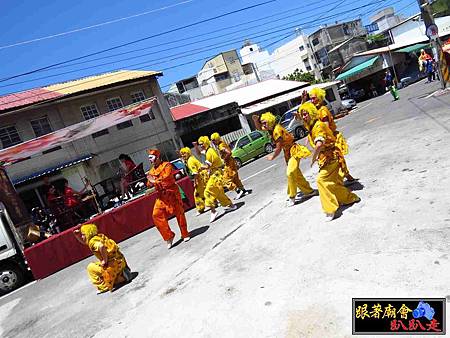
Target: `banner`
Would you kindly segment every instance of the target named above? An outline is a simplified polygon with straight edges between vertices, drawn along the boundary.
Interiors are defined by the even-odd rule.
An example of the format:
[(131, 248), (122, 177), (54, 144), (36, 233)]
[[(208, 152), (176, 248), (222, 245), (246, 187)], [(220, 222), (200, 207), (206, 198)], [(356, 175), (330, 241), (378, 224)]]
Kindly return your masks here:
[(136, 104), (119, 109), (112, 112), (101, 115), (98, 117), (81, 122), (40, 137), (30, 140), (8, 148), (0, 150), (0, 164), (9, 165), (26, 158), (52, 148), (66, 144), (93, 134), (97, 132), (149, 113), (156, 99), (155, 97)]

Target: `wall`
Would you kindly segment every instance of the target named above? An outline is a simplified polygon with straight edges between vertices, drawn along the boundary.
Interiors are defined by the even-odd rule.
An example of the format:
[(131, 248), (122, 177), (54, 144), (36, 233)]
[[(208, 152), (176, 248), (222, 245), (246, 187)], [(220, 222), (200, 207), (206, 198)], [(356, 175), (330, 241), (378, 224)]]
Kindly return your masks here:
[[(393, 42), (397, 44), (407, 45), (429, 40), (425, 33), (426, 31), (423, 21), (409, 20), (398, 26), (391, 29), (391, 32), (394, 40)], [(439, 29), (439, 34), (441, 37), (450, 34), (450, 15), (445, 17), (437, 18), (436, 17), (435, 22)]]
[[(35, 137), (29, 121), (36, 117), (47, 116), (54, 130), (83, 121), (84, 118), (80, 110), (80, 106), (91, 103), (95, 103), (100, 114), (108, 112), (105, 99), (120, 96), (124, 106), (132, 103), (130, 93), (142, 90), (147, 98), (155, 96), (159, 99), (152, 109), (155, 119), (142, 123), (139, 118), (132, 120), (133, 126), (119, 131), (116, 126), (109, 128), (109, 134), (95, 138), (90, 136), (63, 146), (62, 149), (21, 162), (8, 167), (8, 172), (12, 179), (16, 179), (79, 157), (88, 154), (95, 155), (88, 163), (83, 164), (81, 171), (85, 171), (93, 183), (105, 178), (101, 172), (103, 167), (117, 158), (120, 153), (135, 154), (139, 158), (144, 158), (146, 149), (168, 141), (172, 142), (176, 148), (182, 145), (175, 133), (175, 126), (172, 120), (169, 108), (156, 80), (145, 81), (138, 83), (114, 88), (58, 103), (54, 103), (47, 106), (5, 116), (0, 116), (0, 125), (16, 124), (24, 141)], [(70, 172), (70, 176), (78, 175)]]

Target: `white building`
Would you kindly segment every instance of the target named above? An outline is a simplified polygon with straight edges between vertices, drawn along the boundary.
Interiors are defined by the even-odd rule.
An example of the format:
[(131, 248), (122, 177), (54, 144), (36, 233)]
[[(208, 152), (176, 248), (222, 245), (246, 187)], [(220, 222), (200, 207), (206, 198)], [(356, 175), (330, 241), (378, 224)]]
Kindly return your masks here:
[(271, 66), (271, 57), (270, 53), (266, 50), (262, 50), (257, 44), (253, 44), (249, 41), (246, 41), (244, 45), (240, 50), (240, 54), (243, 64), (253, 64), (254, 69), (259, 80), (260, 81), (271, 79), (276, 77), (275, 73)]
[(313, 53), (307, 37), (299, 33), (297, 37), (276, 49), (272, 54), (272, 67), (278, 77), (282, 78), (292, 73), (297, 69), (300, 71), (312, 73), (318, 79), (322, 78), (315, 62)]
[(386, 30), (396, 25), (401, 21), (400, 17), (394, 14), (394, 7), (390, 7), (382, 10), (378, 12), (370, 18), (371, 22), (371, 25), (367, 26), (369, 33), (376, 34)]

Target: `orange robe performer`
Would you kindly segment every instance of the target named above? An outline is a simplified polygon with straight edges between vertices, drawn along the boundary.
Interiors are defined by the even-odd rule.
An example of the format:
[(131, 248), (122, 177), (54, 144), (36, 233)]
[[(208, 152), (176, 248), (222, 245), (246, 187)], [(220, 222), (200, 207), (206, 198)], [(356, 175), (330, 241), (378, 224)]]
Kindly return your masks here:
[(187, 229), (187, 223), (180, 193), (174, 177), (173, 169), (171, 163), (162, 161), (160, 157), (160, 151), (151, 148), (148, 152), (149, 161), (154, 165), (148, 173), (148, 182), (155, 187), (158, 196), (155, 202), (153, 213), (153, 219), (156, 227), (167, 244), (169, 250), (172, 246), (173, 240), (175, 235), (169, 227), (168, 218), (173, 214), (175, 215), (180, 229), (182, 238), (186, 242), (190, 239), (190, 235)]

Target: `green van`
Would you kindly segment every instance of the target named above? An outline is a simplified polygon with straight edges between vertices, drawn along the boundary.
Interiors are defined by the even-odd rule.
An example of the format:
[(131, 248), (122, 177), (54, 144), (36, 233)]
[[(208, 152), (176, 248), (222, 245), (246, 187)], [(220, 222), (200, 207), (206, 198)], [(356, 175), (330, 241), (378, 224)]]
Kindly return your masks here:
[(256, 130), (239, 138), (239, 139), (231, 143), (230, 146), (232, 150), (232, 156), (236, 161), (239, 167), (245, 162), (258, 157), (263, 154), (267, 154), (271, 153), (274, 149), (271, 139), (268, 133), (266, 132)]

